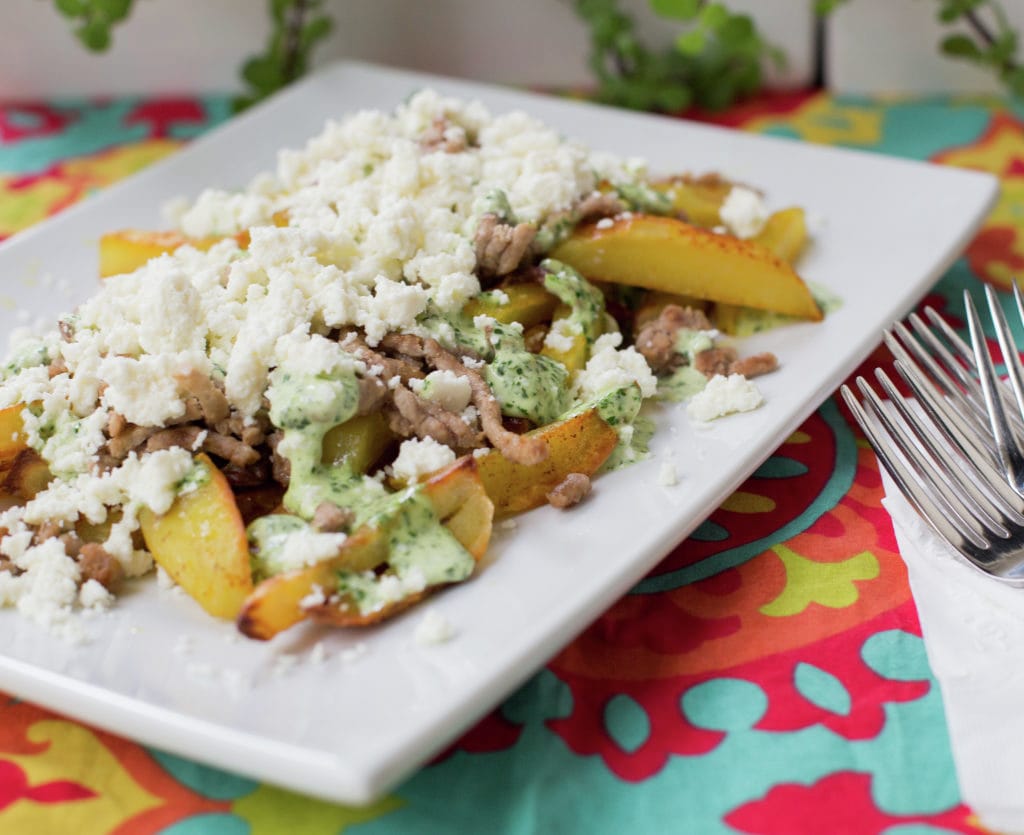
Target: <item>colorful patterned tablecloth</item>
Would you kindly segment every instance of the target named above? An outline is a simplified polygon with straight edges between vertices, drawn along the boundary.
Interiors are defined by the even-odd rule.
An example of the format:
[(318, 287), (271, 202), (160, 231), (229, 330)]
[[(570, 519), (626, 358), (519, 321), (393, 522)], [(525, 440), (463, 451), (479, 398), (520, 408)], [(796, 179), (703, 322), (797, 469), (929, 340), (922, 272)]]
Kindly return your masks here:
[[(328, 804), (160, 752), (10, 697), (0, 697), (0, 833), (199, 833), (323, 835), (330, 833), (512, 832), (879, 833), (906, 835), (985, 832), (959, 793), (939, 689), (929, 667), (915, 607), (882, 498), (877, 462), (837, 398), (831, 398), (687, 541), (508, 700), (434, 761), (376, 805), (361, 810)], [(1003, 196), (983, 230), (927, 299), (958, 320), (963, 287), (979, 292), (983, 281), (1002, 285), (1024, 266), (1024, 110), (994, 100), (865, 101), (812, 94), (772, 96), (734, 109), (714, 121), (737, 128), (987, 170), (1002, 176)], [(226, 98), (84, 101), (0, 106), (0, 238), (11, 235), (166, 155), (230, 115)], [(880, 350), (869, 362), (887, 362)]]

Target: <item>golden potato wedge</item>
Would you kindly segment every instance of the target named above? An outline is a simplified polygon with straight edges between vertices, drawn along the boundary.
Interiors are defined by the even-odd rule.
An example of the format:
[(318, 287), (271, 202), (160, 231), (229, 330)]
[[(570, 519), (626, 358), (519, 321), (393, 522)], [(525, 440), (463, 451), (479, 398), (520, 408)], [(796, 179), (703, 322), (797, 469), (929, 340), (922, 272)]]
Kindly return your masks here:
[[(346, 539), (336, 556), (307, 567), (273, 576), (259, 583), (244, 604), (237, 620), (239, 630), (248, 637), (265, 640), (309, 617), (339, 626), (358, 626), (377, 622), (398, 612), (420, 599), (425, 592), (414, 593), (373, 612), (362, 614), (355, 608), (343, 610), (336, 606), (317, 606), (304, 608), (301, 604), (318, 586), (327, 593), (336, 585), (336, 573), (342, 570), (360, 572), (376, 569), (388, 560), (388, 530), (386, 524), (379, 526), (364, 525)], [(436, 517), (475, 558), (479, 559), (485, 551), (490, 538), (493, 507), (485, 491), (473, 456), (465, 456), (429, 478), (420, 489), (430, 503)]]
[(30, 449), (25, 434), (21, 414), (25, 407), (21, 404), (16, 404), (0, 410), (0, 472), (6, 471), (23, 451)]
[(243, 603), (237, 619), (238, 629), (248, 637), (260, 640), (266, 640), (307, 618), (310, 612), (300, 602), (314, 592), (316, 587), (326, 590), (333, 588), (337, 570), (344, 569), (356, 571), (371, 570), (385, 560), (387, 555), (387, 537), (382, 529), (364, 526), (347, 538), (336, 557), (301, 569), (276, 575), (260, 582)]
[(763, 229), (753, 240), (765, 247), (778, 257), (790, 264), (795, 263), (807, 243), (807, 229), (804, 209), (797, 207), (792, 207), (772, 213), (768, 219)]
[[(190, 238), (177, 231), (161, 231), (126, 229), (101, 235), (99, 246), (99, 273), (101, 278), (133, 272), (151, 259), (172, 251), (186, 244), (205, 251), (227, 237), (233, 237), (242, 249), (249, 246), (250, 236), (247, 230), (231, 236), (213, 236), (201, 238)], [(286, 212), (277, 212), (273, 218), (274, 225), (285, 226), (290, 221)]]
[(205, 454), (196, 456), (196, 464), (204, 469), (205, 480), (194, 491), (179, 495), (166, 513), (159, 516), (144, 508), (140, 513), (140, 525), (146, 546), (156, 562), (192, 597), (211, 615), (224, 618), (234, 618), (253, 589), (249, 549), (244, 525), (228, 481)]
[(16, 497), (22, 501), (29, 501), (48, 486), (52, 476), (46, 461), (31, 448), (24, 448), (9, 464), (6, 469), (0, 469), (3, 480), (0, 486), (0, 496)]
[(477, 461), (473, 456), (466, 455), (431, 476), (423, 486), (424, 493), (429, 499), (436, 515), (455, 537), (476, 559), (480, 559), (486, 550), (491, 533), (494, 507), (486, 489)]
[[(544, 344), (540, 351), (541, 354), (559, 362), (570, 372), (578, 371), (585, 366), (588, 358), (588, 344), (586, 336), (582, 333), (576, 333), (568, 337), (572, 345), (566, 349), (555, 348), (548, 344)], [(560, 320), (569, 320), (573, 310), (567, 305), (561, 303), (555, 310), (552, 326), (554, 328)]]
[(322, 463), (336, 465), (347, 464), (352, 471), (360, 474), (366, 473), (397, 437), (390, 429), (380, 411), (366, 415), (354, 417), (328, 431), (324, 437)]
[(422, 600), (427, 596), (428, 590), (410, 594), (396, 601), (391, 602), (380, 608), (370, 612), (362, 613), (356, 609), (342, 609), (336, 605), (324, 604), (309, 608), (307, 614), (310, 619), (320, 624), (338, 627), (364, 627), (379, 623), (411, 607)]
[(822, 319), (822, 313), (804, 282), (789, 265), (756, 242), (713, 233), (672, 218), (642, 215), (615, 221), (610, 227), (602, 229), (593, 224), (582, 225), (552, 253), (552, 257), (569, 264), (589, 278), (779, 312), (815, 321)]
[(495, 516), (504, 516), (528, 510), (545, 504), (547, 494), (571, 473), (593, 474), (606, 460), (618, 443), (618, 433), (599, 415), (596, 407), (554, 424), (539, 428), (528, 434), (543, 438), (548, 449), (548, 456), (536, 465), (523, 465), (512, 462), (494, 448), (475, 460), (484, 486), (493, 503)]
[(507, 304), (499, 304), (492, 295), (484, 294), (468, 301), (462, 310), (466, 316), (487, 315), (504, 324), (518, 322), (526, 328), (548, 321), (558, 303), (558, 299), (539, 284), (531, 283), (499, 285), (500, 290), (509, 298)]
[[(99, 273), (101, 278), (133, 272), (153, 258), (172, 251), (188, 243), (197, 249), (206, 250), (222, 239), (218, 237), (191, 239), (178, 232), (172, 231), (164, 231), (160, 232), (128, 229), (105, 234), (100, 238)], [(241, 246), (248, 246), (248, 232), (235, 236)]]
[(708, 229), (721, 224), (720, 208), (734, 185), (730, 181), (713, 175), (709, 176), (695, 177), (688, 175), (680, 175), (651, 183), (652, 188), (666, 195), (670, 200), (675, 211), (680, 213), (693, 225)]

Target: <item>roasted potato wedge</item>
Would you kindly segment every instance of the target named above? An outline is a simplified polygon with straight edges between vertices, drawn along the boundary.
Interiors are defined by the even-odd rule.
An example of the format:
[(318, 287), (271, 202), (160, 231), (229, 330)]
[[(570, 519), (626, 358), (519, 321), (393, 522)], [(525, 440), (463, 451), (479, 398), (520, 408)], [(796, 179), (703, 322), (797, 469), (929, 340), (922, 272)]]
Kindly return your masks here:
[(495, 516), (504, 516), (528, 510), (545, 504), (547, 494), (571, 473), (593, 475), (609, 456), (618, 443), (618, 434), (598, 413), (597, 409), (591, 409), (557, 423), (536, 429), (529, 434), (543, 438), (548, 449), (548, 457), (536, 465), (523, 465), (512, 462), (494, 448), (476, 460), (483, 484), (493, 503)]
[[(409, 595), (377, 611), (365, 614), (355, 610), (343, 610), (335, 606), (316, 606), (305, 608), (300, 603), (319, 587), (328, 594), (334, 585), (336, 572), (340, 570), (357, 571), (374, 570), (388, 559), (388, 539), (386, 526), (376, 527), (366, 524), (350, 535), (334, 557), (304, 568), (270, 577), (259, 584), (245, 602), (238, 618), (238, 629), (248, 637), (265, 640), (309, 617), (335, 625), (356, 626), (378, 622), (419, 600), (423, 593)], [(490, 538), (493, 507), (485, 491), (473, 456), (466, 456), (432, 476), (421, 488), (438, 519), (475, 558), (479, 559), (486, 550)]]
[(806, 285), (787, 263), (756, 242), (713, 233), (671, 218), (635, 214), (602, 229), (595, 224), (582, 225), (552, 253), (552, 257), (571, 265), (588, 278), (733, 304), (739, 304), (819, 321), (823, 316)]
[(253, 589), (249, 549), (244, 525), (227, 480), (206, 455), (199, 454), (195, 462), (205, 470), (206, 480), (195, 490), (179, 495), (166, 513), (159, 516), (144, 508), (140, 514), (140, 526), (146, 546), (156, 562), (192, 597), (210, 614), (222, 618), (234, 618)]
[[(558, 349), (546, 344), (541, 348), (541, 354), (555, 360), (563, 365), (571, 372), (577, 371), (585, 367), (588, 357), (588, 343), (585, 335), (580, 332), (568, 337), (572, 345), (566, 349)], [(555, 311), (552, 327), (556, 325), (559, 320), (569, 320), (572, 311), (568, 305), (560, 304)]]
[(389, 429), (381, 411), (361, 416), (354, 417), (328, 431), (324, 438), (322, 459), (323, 463), (335, 465), (347, 464), (354, 473), (365, 473), (376, 462), (390, 445), (395, 441), (396, 435)]
[[(105, 234), (100, 238), (99, 271), (101, 278), (133, 272), (153, 258), (172, 251), (186, 244), (205, 251), (224, 238), (218, 237), (191, 239), (178, 232), (170, 231), (157, 232), (151, 231), (127, 229)], [(247, 232), (234, 236), (243, 247), (248, 245), (249, 237)]]
[(491, 294), (483, 294), (467, 302), (462, 312), (468, 316), (487, 315), (504, 324), (518, 322), (527, 328), (549, 320), (558, 303), (558, 299), (539, 284), (534, 283), (502, 284), (497, 288), (509, 298), (507, 304), (499, 304)]
[(788, 263), (795, 263), (807, 243), (807, 229), (804, 209), (797, 207), (792, 207), (775, 212), (769, 216), (764, 227), (754, 240)]
[(276, 575), (260, 582), (243, 603), (237, 621), (238, 629), (249, 638), (266, 640), (307, 618), (310, 612), (300, 604), (318, 587), (327, 591), (334, 585), (336, 572), (340, 569), (357, 570), (371, 570), (385, 560), (387, 555), (387, 536), (381, 529), (365, 526), (347, 538), (336, 557), (301, 569)]
[(29, 448), (25, 434), (21, 415), (25, 407), (21, 404), (16, 404), (0, 410), (0, 472), (5, 471), (9, 468), (21, 453)]
[[(133, 272), (151, 259), (172, 251), (186, 244), (205, 251), (227, 237), (233, 237), (243, 249), (249, 245), (250, 236), (248, 231), (243, 231), (231, 236), (214, 236), (202, 238), (190, 238), (177, 231), (160, 231), (126, 229), (102, 235), (99, 242), (99, 272), (101, 278)], [(277, 227), (287, 225), (289, 221), (286, 212), (278, 212), (272, 220)]]
[(33, 449), (25, 448), (10, 462), (6, 469), (1, 470), (3, 481), (0, 487), (0, 496), (15, 497), (23, 502), (30, 500), (47, 488), (52, 476), (47, 463)]
[(677, 176), (651, 183), (652, 188), (666, 195), (671, 200), (673, 210), (678, 212), (694, 225), (706, 228), (711, 228), (721, 223), (720, 209), (734, 184), (722, 177), (708, 176), (701, 177)]

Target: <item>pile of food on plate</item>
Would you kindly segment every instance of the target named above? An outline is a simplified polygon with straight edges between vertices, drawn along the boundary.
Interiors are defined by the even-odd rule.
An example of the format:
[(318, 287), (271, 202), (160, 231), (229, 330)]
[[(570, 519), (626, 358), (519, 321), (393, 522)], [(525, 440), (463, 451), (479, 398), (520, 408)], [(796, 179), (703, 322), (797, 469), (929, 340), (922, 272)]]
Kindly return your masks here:
[(706, 420), (762, 402), (749, 378), (776, 368), (772, 354), (741, 357), (724, 337), (764, 315), (817, 321), (823, 314), (791, 264), (807, 240), (802, 209), (767, 212), (760, 193), (714, 175), (650, 179), (641, 161), (591, 151), (519, 111), (493, 117), (484, 107), (425, 90), (391, 112), (363, 111), (328, 126), (302, 149), (281, 151), (275, 173), (260, 174), (243, 192), (209, 191), (175, 209), (176, 232), (120, 231), (102, 237), (100, 291), (47, 334), (20, 341), (4, 366), (0, 394), (0, 477), (7, 506), (0, 519), (0, 602), (58, 629), (76, 609), (106, 607), (123, 582), (158, 567), (215, 617), (235, 618), (243, 634), (264, 640), (305, 619), (344, 626), (380, 622), (440, 587), (469, 578), (488, 545), (493, 519), (549, 503), (562, 509), (583, 500), (601, 467), (632, 458), (633, 425), (643, 401), (665, 391), (688, 397), (691, 416)]

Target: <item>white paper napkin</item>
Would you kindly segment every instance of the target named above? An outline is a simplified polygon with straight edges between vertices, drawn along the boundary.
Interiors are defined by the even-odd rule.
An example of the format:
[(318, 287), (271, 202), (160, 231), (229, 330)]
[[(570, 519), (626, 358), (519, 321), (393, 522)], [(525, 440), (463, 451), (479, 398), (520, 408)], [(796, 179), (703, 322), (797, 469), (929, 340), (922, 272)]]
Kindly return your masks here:
[(912, 508), (882, 468), (886, 497), (884, 503), (892, 518), (901, 554), (908, 567), (910, 585), (919, 613), (929, 661), (942, 690), (955, 763), (964, 802), (974, 809), (985, 826), (1000, 832), (1024, 833), (1024, 590), (1007, 587), (964, 564), (956, 553), (938, 538)]

